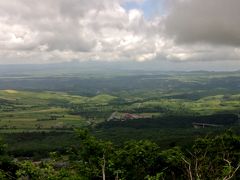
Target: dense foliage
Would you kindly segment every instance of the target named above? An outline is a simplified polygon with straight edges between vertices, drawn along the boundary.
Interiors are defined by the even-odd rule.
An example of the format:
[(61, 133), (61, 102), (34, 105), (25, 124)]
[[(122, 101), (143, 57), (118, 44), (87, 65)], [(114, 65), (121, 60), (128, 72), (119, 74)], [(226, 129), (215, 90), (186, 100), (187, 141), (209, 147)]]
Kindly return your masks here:
[(67, 153), (64, 155), (58, 152), (51, 153), (51, 158), (39, 161), (25, 160), (13, 160), (6, 152), (6, 145), (1, 141), (0, 154), (1, 167), (0, 179), (9, 179), (54, 180), (67, 179), (71, 180), (84, 179), (127, 179), (138, 180), (145, 179), (149, 180), (172, 179), (225, 179), (223, 180), (240, 178), (240, 136), (235, 134), (231, 131), (215, 136), (208, 136), (204, 138), (197, 139), (193, 145), (188, 149), (180, 147), (174, 147), (163, 151), (159, 145), (148, 140), (134, 141), (129, 141), (119, 147), (111, 142), (100, 140), (89, 134), (87, 130), (77, 130), (76, 134), (79, 142), (69, 147)]

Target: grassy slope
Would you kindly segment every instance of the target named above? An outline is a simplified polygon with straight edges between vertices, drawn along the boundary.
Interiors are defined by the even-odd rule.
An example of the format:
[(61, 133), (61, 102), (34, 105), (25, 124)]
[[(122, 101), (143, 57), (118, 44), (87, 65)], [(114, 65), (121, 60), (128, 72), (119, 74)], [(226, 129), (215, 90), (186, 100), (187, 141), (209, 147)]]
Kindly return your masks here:
[[(105, 94), (99, 95), (92, 97), (85, 97), (59, 92), (33, 92), (9, 90), (0, 90), (0, 101), (2, 102), (0, 106), (0, 127), (9, 127), (9, 129), (35, 129), (39, 124), (41, 128), (50, 128), (55, 125), (63, 126), (62, 125), (82, 127), (88, 125), (87, 119), (78, 115), (74, 115), (70, 114), (71, 106), (79, 105), (85, 107), (99, 109), (101, 106), (101, 111), (113, 112), (115, 110), (111, 104), (117, 97)], [(123, 111), (137, 111), (141, 109), (143, 113), (151, 113), (154, 115), (158, 114), (158, 115), (166, 113), (171, 114), (196, 114), (207, 115), (217, 113), (237, 113), (240, 108), (240, 95), (218, 95), (214, 96), (209, 96), (196, 100), (168, 99), (144, 100), (141, 102), (133, 102), (126, 105), (124, 104), (117, 107)], [(57, 120), (46, 120), (52, 116), (57, 116)], [(159, 112), (158, 113), (150, 111), (153, 109)], [(96, 121), (99, 122), (97, 117), (95, 117)]]
[[(197, 100), (177, 99), (169, 99), (158, 95), (151, 99), (146, 98), (148, 93), (147, 91), (144, 98), (141, 93), (137, 96), (128, 96), (124, 99), (128, 104), (121, 104), (113, 105), (113, 102), (119, 97), (106, 94), (102, 94), (92, 97), (86, 97), (59, 92), (36, 92), (8, 90), (0, 90), (0, 127), (0, 131), (11, 146), (10, 151), (20, 155), (25, 155), (29, 153), (32, 155), (34, 151), (41, 153), (67, 146), (73, 142), (72, 135), (65, 131), (65, 135), (54, 127), (84, 127), (89, 125), (89, 120), (84, 116), (79, 115), (74, 115), (70, 113), (72, 106), (80, 106), (86, 109), (95, 116), (90, 120), (97, 123), (101, 122), (105, 119), (94, 113), (95, 109), (101, 109), (101, 111), (110, 113), (118, 110), (121, 112), (134, 112), (140, 109), (144, 112), (137, 112), (155, 115), (173, 114), (177, 115), (188, 114), (196, 114), (205, 115), (217, 113), (238, 113), (240, 108), (240, 94), (206, 96)], [(172, 144), (183, 144), (193, 140), (196, 137), (206, 134), (209, 130), (196, 130), (192, 128), (186, 129), (177, 128), (163, 129), (160, 128), (152, 129), (116, 128), (111, 128), (107, 130), (99, 129), (94, 132), (96, 135), (104, 139), (111, 139), (120, 143), (128, 139), (140, 139), (145, 138), (154, 140), (166, 147)], [(49, 120), (39, 121), (37, 120), (51, 117), (52, 115), (56, 115), (58, 120)], [(44, 130), (53, 133), (45, 134), (39, 133)], [(153, 109), (156, 109), (160, 112), (152, 112)], [(32, 132), (27, 135), (26, 132)], [(210, 129), (211, 132), (216, 130)], [(40, 125), (40, 129), (36, 128)], [(52, 144), (51, 148), (48, 144)], [(16, 133), (10, 134), (8, 134), (14, 132)], [(134, 102), (140, 100), (139, 102)]]

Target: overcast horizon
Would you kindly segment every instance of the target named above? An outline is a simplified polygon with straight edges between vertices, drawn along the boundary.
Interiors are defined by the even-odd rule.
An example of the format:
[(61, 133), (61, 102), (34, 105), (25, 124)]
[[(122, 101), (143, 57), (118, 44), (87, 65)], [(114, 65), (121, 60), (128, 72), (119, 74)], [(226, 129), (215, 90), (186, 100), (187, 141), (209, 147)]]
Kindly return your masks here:
[(0, 0), (0, 64), (49, 64), (71, 62), (119, 62), (127, 66), (132, 63), (143, 68), (148, 66), (158, 70), (168, 70), (183, 71), (200, 70), (223, 71), (240, 70), (240, 0), (234, 0), (143, 0), (70, 0), (66, 1), (62, 0), (12, 0), (8, 1)]

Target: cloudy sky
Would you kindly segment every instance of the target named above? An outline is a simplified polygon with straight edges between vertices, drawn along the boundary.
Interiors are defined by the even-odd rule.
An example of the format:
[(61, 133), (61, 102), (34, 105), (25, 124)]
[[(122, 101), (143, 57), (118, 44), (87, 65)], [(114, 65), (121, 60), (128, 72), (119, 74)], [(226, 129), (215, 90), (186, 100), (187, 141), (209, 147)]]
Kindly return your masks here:
[(170, 66), (176, 64), (195, 66), (209, 66), (221, 68), (227, 67), (231, 69), (240, 69), (240, 0), (204, 0), (0, 0), (0, 64), (30, 64), (53, 63), (75, 61), (138, 61), (136, 62), (159, 61), (165, 62)]

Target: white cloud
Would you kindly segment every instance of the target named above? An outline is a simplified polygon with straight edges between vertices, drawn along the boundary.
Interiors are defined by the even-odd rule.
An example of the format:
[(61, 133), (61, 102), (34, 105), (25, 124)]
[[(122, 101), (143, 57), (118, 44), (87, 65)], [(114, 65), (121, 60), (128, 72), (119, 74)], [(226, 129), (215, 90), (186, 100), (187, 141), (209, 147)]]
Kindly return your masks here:
[[(127, 60), (144, 61), (156, 59), (164, 59), (177, 61), (198, 60), (214, 60), (218, 59), (231, 60), (238, 60), (240, 55), (238, 46), (236, 46), (238, 39), (232, 37), (236, 44), (222, 43), (228, 36), (217, 39), (217, 35), (210, 38), (198, 35), (208, 30), (207, 20), (201, 21), (201, 14), (197, 14), (194, 10), (184, 9), (184, 12), (179, 12), (188, 2), (192, 8), (196, 6), (191, 4), (196, 2), (204, 8), (200, 0), (176, 1), (179, 3), (174, 3), (167, 17), (159, 15), (152, 19), (145, 19), (143, 10), (133, 9), (128, 11), (123, 8), (122, 4), (130, 1), (143, 4), (144, 0), (104, 0), (100, 1), (92, 0), (20, 0), (0, 1), (0, 63), (42, 63), (61, 62), (75, 60), (83, 61), (88, 60), (99, 60), (114, 61)], [(233, 22), (228, 22), (229, 29), (228, 35), (234, 35), (233, 30), (235, 26)], [(193, 27), (182, 19), (186, 17), (195, 25)], [(204, 30), (200, 28), (199, 32), (192, 33), (199, 26), (206, 26)], [(206, 39), (205, 43), (196, 43), (198, 37), (204, 40)], [(213, 17), (207, 19), (213, 20), (217, 13), (208, 15)], [(205, 9), (210, 12), (211, 6)], [(216, 31), (212, 28), (210, 34)], [(217, 5), (217, 8), (224, 7)], [(189, 14), (194, 14), (191, 18)], [(234, 31), (238, 35), (239, 31)], [(207, 42), (208, 40), (216, 43)]]
[[(137, 9), (126, 11), (121, 5), (122, 1), (116, 0), (106, 0), (102, 1), (86, 0), (50, 0), (46, 1), (28, 0), (12, 0), (10, 1), (0, 1), (0, 43), (1, 51), (0, 49), (1, 62), (10, 61), (14, 61), (14, 57), (18, 63), (24, 58), (23, 62), (28, 61), (30, 63), (38, 61), (43, 62), (68, 61), (72, 59), (81, 60), (97, 59), (104, 60), (131, 60), (148, 59), (138, 57), (150, 57), (149, 54), (155, 54), (155, 42), (152, 41), (156, 35), (151, 32), (157, 28), (156, 24), (145, 20), (142, 12)], [(142, 0), (134, 2), (142, 3)]]

